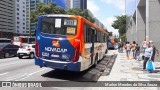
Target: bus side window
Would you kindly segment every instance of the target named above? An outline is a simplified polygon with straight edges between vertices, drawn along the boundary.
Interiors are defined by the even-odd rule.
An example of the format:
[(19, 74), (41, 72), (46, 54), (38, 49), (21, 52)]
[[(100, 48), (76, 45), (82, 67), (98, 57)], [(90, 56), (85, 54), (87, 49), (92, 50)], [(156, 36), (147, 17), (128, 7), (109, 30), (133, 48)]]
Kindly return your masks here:
[(84, 36), (85, 40), (85, 43), (87, 43), (91, 42), (91, 32), (90, 28), (91, 30), (90, 26), (85, 23), (84, 26), (84, 32), (85, 38)]

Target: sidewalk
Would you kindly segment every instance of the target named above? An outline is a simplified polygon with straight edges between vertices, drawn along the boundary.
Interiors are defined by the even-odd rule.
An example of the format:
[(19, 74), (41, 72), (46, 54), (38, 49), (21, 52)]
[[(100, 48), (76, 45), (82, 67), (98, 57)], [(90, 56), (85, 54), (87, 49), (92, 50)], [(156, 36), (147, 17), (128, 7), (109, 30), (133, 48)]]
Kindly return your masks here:
[[(99, 80), (97, 81), (160, 81), (160, 72), (154, 73), (150, 73), (147, 71), (141, 71), (143, 63), (142, 59), (141, 61), (140, 61), (133, 59), (127, 60), (125, 51), (124, 53), (118, 53), (117, 49), (114, 53), (117, 54), (117, 57), (115, 62), (110, 73), (110, 75), (106, 76), (101, 76)], [(111, 87), (104, 87), (100, 88), (93, 88), (89, 90), (115, 90), (116, 89), (121, 90), (119, 89), (126, 90), (138, 90), (136, 89), (143, 90), (160, 90), (160, 88), (156, 87), (128, 87), (130, 88), (122, 87), (115, 87), (117, 88)], [(160, 67), (160, 62), (155, 62), (155, 68)]]

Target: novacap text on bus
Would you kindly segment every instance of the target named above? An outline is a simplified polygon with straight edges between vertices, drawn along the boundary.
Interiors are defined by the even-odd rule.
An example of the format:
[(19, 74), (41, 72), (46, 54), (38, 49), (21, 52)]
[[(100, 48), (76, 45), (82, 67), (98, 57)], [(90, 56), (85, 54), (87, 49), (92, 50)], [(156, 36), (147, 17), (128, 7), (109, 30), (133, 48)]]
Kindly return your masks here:
[(107, 37), (108, 33), (95, 25), (84, 18), (80, 16), (70, 15), (43, 15), (38, 17), (38, 24), (36, 34), (36, 47), (35, 64), (40, 66), (41, 67), (47, 67), (55, 69), (59, 69), (73, 71), (83, 71), (87, 69), (93, 65), (96, 65), (98, 61), (102, 59), (107, 51), (107, 44), (106, 46)]

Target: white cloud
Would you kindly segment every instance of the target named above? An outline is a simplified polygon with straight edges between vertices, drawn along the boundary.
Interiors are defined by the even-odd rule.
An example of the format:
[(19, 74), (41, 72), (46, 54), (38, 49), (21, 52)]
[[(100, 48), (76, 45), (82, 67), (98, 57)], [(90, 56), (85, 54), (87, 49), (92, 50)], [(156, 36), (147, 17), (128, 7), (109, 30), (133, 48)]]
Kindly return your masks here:
[(97, 13), (100, 9), (93, 0), (88, 0), (87, 3), (87, 7), (93, 14)]
[(111, 32), (113, 32), (114, 35), (119, 35), (118, 32), (118, 30), (113, 28), (112, 25), (113, 21), (117, 19), (114, 17), (109, 17), (103, 20), (100, 21), (106, 26), (108, 31)]

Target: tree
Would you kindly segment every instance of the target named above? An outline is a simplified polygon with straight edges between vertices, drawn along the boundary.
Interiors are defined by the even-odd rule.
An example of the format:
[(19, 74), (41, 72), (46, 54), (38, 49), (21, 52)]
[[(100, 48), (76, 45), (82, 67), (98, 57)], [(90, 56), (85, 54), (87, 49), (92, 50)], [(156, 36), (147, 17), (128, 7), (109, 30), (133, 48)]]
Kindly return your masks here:
[(51, 3), (53, 2), (50, 3), (47, 5), (43, 3), (39, 3), (37, 6), (37, 9), (36, 10), (31, 12), (31, 22), (37, 22), (38, 20), (38, 16), (46, 14), (65, 14), (65, 10), (62, 8), (56, 5), (56, 3)]
[(109, 31), (107, 29), (103, 29), (108, 33), (109, 35)]
[(95, 19), (90, 16), (88, 12), (88, 10), (82, 10), (78, 8), (74, 9), (70, 9), (66, 11), (66, 14), (73, 15), (77, 15), (81, 16), (85, 18), (91, 22), (94, 23), (95, 21)]
[(119, 33), (121, 36), (126, 33), (126, 15), (121, 15), (123, 16), (116, 16), (116, 20), (114, 21), (113, 22), (112, 27), (119, 30)]

